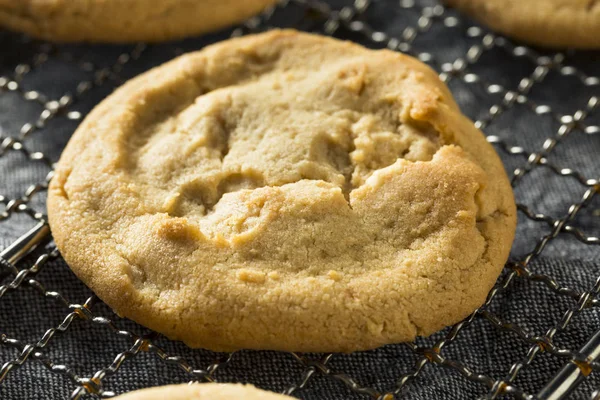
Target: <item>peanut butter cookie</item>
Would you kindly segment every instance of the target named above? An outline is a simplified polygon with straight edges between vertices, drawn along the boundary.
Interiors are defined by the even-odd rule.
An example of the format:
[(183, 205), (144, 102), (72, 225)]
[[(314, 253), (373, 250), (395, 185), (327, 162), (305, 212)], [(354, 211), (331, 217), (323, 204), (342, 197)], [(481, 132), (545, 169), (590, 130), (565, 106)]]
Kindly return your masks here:
[(89, 42), (133, 42), (140, 41), (155, 42), (176, 39), (200, 34), (219, 29), (242, 21), (256, 14), (269, 5), (274, 4), (276, 0), (0, 0), (0, 27), (23, 32), (35, 37), (53, 41), (68, 42), (84, 41)]
[(170, 385), (139, 390), (119, 396), (114, 400), (219, 400), (290, 400), (293, 398), (287, 396), (260, 390), (250, 385), (230, 384), (205, 383), (203, 384), (188, 384)]
[(191, 346), (222, 351), (243, 348), (306, 351), (354, 351), (425, 336), (462, 319), (482, 304), (506, 261), (515, 231), (515, 207), (511, 188), (500, 159), (485, 138), (461, 112), (437, 74), (413, 58), (387, 50), (373, 51), (352, 43), (294, 31), (273, 31), (262, 34), (229, 40), (183, 56), (131, 80), (97, 106), (76, 131), (60, 159), (49, 189), (49, 218), (57, 245), (74, 272), (118, 313)]
[(550, 47), (569, 47), (589, 49), (600, 48), (600, 1), (594, 0), (445, 0), (448, 4), (460, 10), (494, 30), (511, 37), (535, 45)]

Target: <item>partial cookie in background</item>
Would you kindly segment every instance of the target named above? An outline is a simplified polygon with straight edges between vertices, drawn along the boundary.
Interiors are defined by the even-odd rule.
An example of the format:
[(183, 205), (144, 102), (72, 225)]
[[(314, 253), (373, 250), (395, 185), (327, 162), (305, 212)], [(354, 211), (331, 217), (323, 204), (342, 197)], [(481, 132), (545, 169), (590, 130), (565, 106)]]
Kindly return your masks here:
[(0, 27), (22, 32), (41, 39), (63, 42), (105, 42), (122, 43), (142, 41), (147, 42), (155, 42), (178, 39), (210, 32), (242, 21), (258, 13), (268, 6), (274, 4), (277, 0), (43, 0), (0, 0)]
[(293, 400), (290, 397), (258, 389), (250, 385), (231, 384), (205, 383), (203, 384), (188, 384), (170, 385), (139, 390), (121, 395), (115, 398), (115, 400), (190, 400)]
[(600, 1), (596, 0), (444, 0), (449, 5), (455, 7), (499, 33), (530, 44), (547, 47), (561, 48), (568, 47), (587, 49), (595, 49), (600, 48)]
[(129, 81), (96, 107), (76, 131), (62, 155), (49, 188), (48, 213), (55, 241), (72, 270), (117, 313), (191, 346), (223, 351), (243, 348), (300, 351), (355, 351), (413, 339), (418, 335), (428, 335), (471, 314), (484, 301), (506, 261), (515, 231), (515, 207), (512, 191), (500, 159), (480, 131), (461, 112), (437, 74), (418, 60), (389, 50), (372, 51), (353, 43), (294, 31), (275, 31), (228, 40), (180, 57)]

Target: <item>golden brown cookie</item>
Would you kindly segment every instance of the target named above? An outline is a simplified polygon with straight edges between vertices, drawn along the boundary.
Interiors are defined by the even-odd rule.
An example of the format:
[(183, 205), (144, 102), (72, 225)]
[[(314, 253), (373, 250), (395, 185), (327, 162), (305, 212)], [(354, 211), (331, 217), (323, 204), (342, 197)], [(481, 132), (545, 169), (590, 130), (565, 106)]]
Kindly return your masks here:
[(450, 5), (460, 10), (496, 31), (519, 40), (536, 45), (550, 47), (564, 47), (585, 48), (589, 49), (600, 48), (600, 1), (594, 0), (451, 0), (444, 0)]
[(91, 42), (127, 42), (144, 41), (155, 42), (182, 38), (212, 31), (240, 22), (258, 13), (267, 6), (274, 4), (276, 0), (0, 0), (0, 27), (23, 32), (35, 37), (53, 41), (70, 42), (82, 41)]
[(139, 390), (116, 397), (115, 400), (219, 400), (290, 400), (293, 398), (286, 396), (261, 390), (250, 385), (206, 383), (204, 384), (188, 384), (170, 385)]
[(59, 162), (49, 190), (49, 218), (57, 245), (75, 273), (118, 313), (191, 346), (220, 350), (245, 348), (308, 351), (354, 351), (412, 339), (417, 335), (428, 335), (463, 318), (481, 305), (507, 259), (515, 228), (515, 207), (511, 188), (499, 158), (470, 120), (463, 116), (445, 85), (432, 70), (413, 58), (387, 50), (373, 51), (352, 43), (294, 31), (272, 31), (264, 34), (229, 40), (183, 56), (131, 80), (96, 107), (74, 134)]

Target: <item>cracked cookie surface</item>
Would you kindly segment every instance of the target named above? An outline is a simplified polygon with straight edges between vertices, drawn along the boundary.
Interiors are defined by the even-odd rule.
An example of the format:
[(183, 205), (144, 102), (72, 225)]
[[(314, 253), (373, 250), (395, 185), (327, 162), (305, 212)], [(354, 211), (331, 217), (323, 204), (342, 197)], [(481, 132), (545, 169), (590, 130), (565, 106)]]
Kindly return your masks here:
[(276, 0), (0, 0), (0, 26), (46, 40), (65, 42), (134, 42), (138, 41), (155, 42), (184, 38), (216, 30), (242, 21), (258, 13), (268, 6), (274, 4)]
[(220, 400), (228, 400), (232, 399), (249, 400), (291, 400), (292, 398), (287, 396), (258, 389), (251, 385), (233, 384), (203, 383), (201, 384), (186, 384), (170, 385), (139, 390), (124, 394), (115, 398), (115, 400)]
[(455, 7), (494, 30), (511, 37), (539, 46), (560, 48), (565, 47), (592, 49), (600, 49), (600, 0), (530, 0), (526, 1), (514, 0), (444, 0), (449, 5)]
[(354, 351), (428, 335), (467, 316), (483, 302), (507, 258), (515, 228), (515, 208), (511, 188), (499, 158), (473, 123), (461, 114), (450, 93), (432, 70), (413, 58), (385, 50), (373, 51), (348, 42), (292, 31), (275, 31), (226, 41), (176, 59), (130, 81), (96, 107), (77, 130), (60, 159), (49, 190), (49, 217), (55, 240), (73, 271), (118, 313), (191, 346), (220, 350), (244, 348), (304, 351)]

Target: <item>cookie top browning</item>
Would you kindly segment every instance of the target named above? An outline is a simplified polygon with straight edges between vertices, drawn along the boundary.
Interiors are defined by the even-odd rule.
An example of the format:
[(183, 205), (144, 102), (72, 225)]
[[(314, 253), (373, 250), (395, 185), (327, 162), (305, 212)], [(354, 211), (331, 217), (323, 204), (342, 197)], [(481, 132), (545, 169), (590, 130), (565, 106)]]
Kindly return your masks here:
[(536, 45), (548, 47), (568, 47), (594, 49), (600, 48), (600, 1), (594, 0), (529, 0), (525, 1), (517, 0), (444, 0), (450, 5), (459, 9), (494, 30), (511, 37)]
[(156, 42), (181, 38), (197, 35), (222, 28), (242, 21), (258, 13), (266, 7), (275, 3), (276, 0), (0, 0), (0, 27), (20, 31), (41, 39), (64, 42), (130, 42), (143, 41)]
[(308, 351), (353, 351), (427, 335), (465, 317), (483, 302), (507, 258), (515, 227), (515, 208), (511, 190), (501, 162), (481, 133), (461, 114), (450, 93), (432, 70), (413, 58), (386, 50), (372, 51), (352, 43), (293, 31), (275, 31), (226, 41), (178, 58), (131, 80), (105, 100), (86, 118), (65, 149), (49, 189), (49, 217), (57, 245), (75, 273), (118, 313), (191, 346), (220, 350), (244, 348)]
[(119, 396), (114, 400), (220, 400), (229, 400), (233, 399), (246, 400), (289, 400), (293, 398), (286, 396), (261, 390), (250, 385), (230, 384), (205, 383), (203, 384), (186, 384), (170, 385), (139, 390)]

